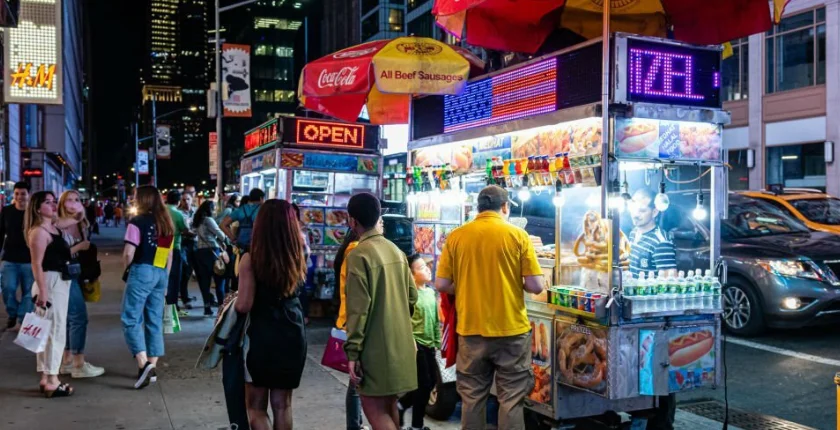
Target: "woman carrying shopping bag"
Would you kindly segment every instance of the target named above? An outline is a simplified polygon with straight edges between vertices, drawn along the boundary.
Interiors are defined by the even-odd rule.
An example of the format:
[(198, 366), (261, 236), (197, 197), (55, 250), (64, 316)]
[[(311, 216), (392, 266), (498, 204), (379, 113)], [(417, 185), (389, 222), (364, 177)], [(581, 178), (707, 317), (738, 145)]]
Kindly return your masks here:
[[(31, 197), (24, 216), (24, 232), (30, 249), (32, 270), (35, 281), (32, 287), (32, 295), (41, 314), (52, 321), (45, 351), (37, 354), (37, 370), (42, 374), (40, 384), (41, 391), (49, 398), (71, 396), (75, 390), (68, 384), (60, 382), (59, 375), (67, 334), (66, 326), (71, 280), (79, 265), (70, 265), (71, 255), (70, 248), (56, 223), (57, 215), (57, 200), (53, 193), (46, 191), (37, 192)], [(78, 218), (69, 223), (78, 223)]]
[(165, 296), (168, 283), (168, 273), (171, 266), (174, 235), (174, 227), (168, 211), (164, 205), (159, 191), (154, 186), (142, 186), (136, 189), (135, 201), (137, 206), (137, 215), (131, 219), (126, 229), (123, 260), (127, 270), (126, 286), (122, 306), (121, 318), (125, 339), (138, 366), (138, 376), (133, 388), (138, 389), (144, 388), (157, 378), (155, 367), (159, 357), (164, 355), (163, 326), (163, 319)]
[[(196, 270), (199, 285), (203, 298), (205, 316), (214, 316), (211, 307), (215, 302), (220, 308), (225, 298), (225, 280), (224, 273), (220, 274), (214, 272), (214, 266), (219, 258), (225, 259), (225, 267), (230, 261), (225, 251), (228, 240), (212, 216), (215, 209), (215, 203), (209, 199), (201, 204), (194, 216), (192, 226), (197, 235), (197, 249), (195, 254)], [(215, 291), (216, 297), (214, 301), (210, 288), (211, 282), (215, 283)]]

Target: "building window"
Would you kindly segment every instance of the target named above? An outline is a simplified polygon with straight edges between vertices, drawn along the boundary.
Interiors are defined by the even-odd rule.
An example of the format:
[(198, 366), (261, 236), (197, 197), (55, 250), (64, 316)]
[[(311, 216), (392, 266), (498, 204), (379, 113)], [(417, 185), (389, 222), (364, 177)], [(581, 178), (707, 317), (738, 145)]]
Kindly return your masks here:
[(733, 55), (722, 62), (722, 82), (723, 100), (727, 101), (742, 100), (748, 98), (749, 86), (749, 53), (748, 38), (742, 38), (731, 42), (733, 51)]
[(363, 0), (362, 3), (362, 10), (361, 12), (362, 16), (363, 16), (378, 6), (379, 6), (380, 0)]
[(362, 23), (362, 40), (367, 40), (371, 38), (377, 34), (380, 30), (379, 25), (379, 14), (378, 12), (364, 19)]
[(766, 180), (767, 184), (781, 184), (785, 187), (817, 188), (824, 191), (826, 186), (825, 146), (823, 142), (806, 144), (774, 147), (767, 148), (767, 157)]
[(434, 17), (430, 12), (421, 15), (415, 19), (408, 22), (408, 34), (421, 37), (434, 37)]
[(410, 12), (423, 5), (429, 1), (430, 0), (407, 0), (407, 11)]
[(767, 93), (796, 89), (825, 83), (826, 75), (826, 42), (825, 7), (782, 18), (780, 23), (767, 32), (765, 40), (766, 46), (766, 66), (765, 77)]
[(255, 56), (265, 56), (272, 55), (272, 46), (270, 45), (266, 45), (260, 44), (255, 46), (254, 53)]
[(399, 9), (390, 9), (388, 17), (388, 27), (389, 31), (396, 32), (402, 32), (404, 28), (404, 15), (403, 10)]
[(729, 190), (734, 191), (742, 191), (750, 189), (749, 174), (749, 170), (747, 166), (747, 149), (742, 150), (735, 150), (729, 151), (728, 157), (729, 157), (728, 163), (730, 167), (728, 176)]
[(295, 92), (288, 90), (274, 90), (274, 101), (281, 102), (290, 103), (295, 101)]
[(293, 57), (294, 53), (294, 48), (291, 47), (277, 46), (274, 49), (275, 52), (275, 56), (280, 57)]
[(255, 97), (256, 101), (261, 102), (269, 102), (273, 101), (273, 92), (268, 90), (255, 90)]

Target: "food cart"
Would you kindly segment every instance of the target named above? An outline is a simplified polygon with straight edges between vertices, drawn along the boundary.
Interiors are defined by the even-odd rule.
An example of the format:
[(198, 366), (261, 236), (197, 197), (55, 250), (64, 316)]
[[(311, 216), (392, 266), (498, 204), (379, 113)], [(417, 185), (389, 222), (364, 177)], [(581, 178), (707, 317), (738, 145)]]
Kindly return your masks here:
[(525, 297), (532, 328), (532, 364), (537, 384), (526, 403), (534, 428), (617, 412), (652, 410), (659, 396), (721, 385), (720, 276), (726, 276), (720, 257), (720, 220), (725, 216), (727, 185), (721, 135), (730, 114), (721, 110), (720, 85), (721, 52), (719, 46), (693, 46), (662, 39), (615, 33), (608, 39), (609, 64), (615, 65), (609, 81), (607, 111), (602, 100), (602, 39), (594, 40), (470, 81), (462, 95), (422, 98), (414, 100), (409, 147), (411, 168), (406, 178), (410, 216), (414, 218), (415, 250), (435, 266), (449, 231), (474, 218), (477, 192), (490, 183), (507, 188), (514, 199), (510, 221), (529, 232), (544, 271), (547, 289), (542, 295)]
[[(285, 199), (297, 204), (301, 210), (301, 220), (305, 225), (312, 252), (313, 264), (307, 282), (309, 292), (317, 299), (332, 299), (334, 278), (331, 267), (335, 252), (342, 242), (347, 230), (348, 215), (345, 207), (353, 193), (369, 192), (380, 197), (381, 189), (382, 164), (379, 149), (378, 127), (364, 124), (347, 123), (300, 117), (277, 117), (245, 133), (245, 154), (241, 163), (241, 191), (245, 196), (254, 186), (263, 189), (268, 198)], [(315, 309), (312, 316), (318, 316), (319, 309)]]

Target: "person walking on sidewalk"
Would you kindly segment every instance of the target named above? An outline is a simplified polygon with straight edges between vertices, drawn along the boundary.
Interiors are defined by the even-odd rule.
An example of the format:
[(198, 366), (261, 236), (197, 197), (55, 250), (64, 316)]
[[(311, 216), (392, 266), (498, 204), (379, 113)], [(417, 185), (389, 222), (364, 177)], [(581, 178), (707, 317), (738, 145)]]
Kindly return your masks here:
[[(172, 190), (167, 193), (166, 199), (167, 209), (173, 222), (174, 232), (173, 240), (172, 261), (168, 282), (166, 297), (166, 304), (177, 305), (178, 297), (181, 284), (182, 273), (184, 269), (183, 264), (185, 259), (182, 247), (182, 235), (189, 230), (183, 214), (177, 206), (181, 199), (181, 193), (177, 190)], [(189, 304), (190, 298), (185, 294), (181, 296), (182, 303)], [(187, 309), (179, 309), (180, 316), (184, 316), (188, 315)]]
[[(197, 234), (197, 248), (195, 256), (197, 277), (204, 304), (204, 316), (213, 316), (211, 305), (213, 301), (213, 295), (210, 291), (211, 281), (215, 284), (216, 302), (220, 307), (224, 303), (225, 295), (225, 277), (215, 273), (214, 266), (218, 258), (226, 258), (221, 253), (226, 253), (227, 238), (221, 230), (212, 216), (215, 209), (215, 203), (211, 200), (207, 200), (200, 205), (194, 217), (192, 226)], [(226, 259), (226, 267), (230, 259)]]
[[(81, 286), (78, 279), (74, 278), (71, 282), (67, 318), (67, 339), (60, 374), (69, 374), (74, 378), (88, 378), (100, 376), (105, 372), (104, 368), (95, 366), (86, 361), (84, 353), (88, 320), (87, 308)], [(80, 251), (85, 251), (90, 248), (88, 219), (84, 216), (80, 223), (61, 229), (63, 237), (70, 247), (72, 259), (77, 260)], [(75, 219), (84, 214), (84, 209), (81, 203), (80, 194), (74, 190), (68, 190), (63, 193), (59, 199), (58, 210), (59, 217), (66, 220)]]
[(195, 213), (192, 206), (194, 198), (192, 194), (185, 192), (182, 193), (178, 208), (182, 215), (187, 228), (181, 232), (181, 246), (182, 252), (181, 269), (179, 291), (185, 309), (192, 309), (192, 298), (189, 294), (189, 284), (196, 266), (195, 256), (196, 246), (196, 236), (195, 232), (191, 227), (194, 214)]
[[(230, 260), (226, 267), (225, 275), (224, 275), (226, 286), (229, 291), (236, 291), (238, 288), (238, 281), (235, 270), (236, 251), (233, 245), (229, 240), (225, 250)], [(240, 206), (241, 199), (237, 193), (233, 193), (229, 198), (225, 207), (219, 215), (215, 219), (220, 226), (224, 219)]]
[(480, 191), (477, 201), (479, 213), (475, 220), (456, 229), (448, 236), (437, 266), (436, 286), (439, 292), (455, 295), (459, 341), (456, 367), (457, 375), (457, 390), (462, 400), (462, 429), (471, 430), (484, 429), (486, 424), (486, 404), (494, 377), (498, 393), (500, 430), (524, 429), (524, 399), (532, 389), (534, 381), (531, 371), (530, 338), (530, 325), (525, 307), (523, 290), (537, 295), (543, 291), (543, 276), (531, 240), (524, 230), (506, 222), (510, 212), (508, 193), (505, 189), (491, 184)]
[[(347, 268), (346, 259), (349, 254), (358, 244), (359, 236), (354, 230), (350, 229), (345, 238), (342, 244), (337, 251), (334, 263), (335, 274), (339, 284), (339, 305), (338, 314), (335, 326), (341, 330), (346, 330), (346, 286)], [(357, 386), (351, 381), (348, 385), (347, 392), (345, 397), (346, 417), (346, 424), (347, 430), (362, 430), (362, 408)]]
[(134, 388), (139, 389), (147, 386), (156, 379), (155, 367), (159, 357), (164, 356), (163, 325), (164, 302), (172, 259), (171, 248), (174, 241), (174, 227), (170, 216), (162, 201), (160, 193), (154, 186), (142, 186), (137, 188), (135, 199), (138, 214), (130, 220), (126, 231), (123, 261), (128, 272), (122, 307), (121, 319), (125, 340), (139, 368)]
[(405, 254), (383, 236), (377, 225), (381, 216), (380, 201), (370, 193), (361, 193), (351, 197), (347, 206), (350, 227), (360, 236), (359, 244), (347, 257), (346, 301), (348, 337), (344, 347), (349, 363), (350, 381), (358, 386), (364, 412), (374, 430), (397, 430), (400, 422), (397, 406), (397, 395), (415, 390), (417, 386), (417, 375), (415, 367), (405, 365), (415, 361), (415, 345), (412, 337), (411, 310), (417, 299), (417, 293)]
[[(24, 236), (24, 216), (29, 198), (30, 185), (25, 182), (18, 182), (14, 184), (13, 203), (4, 207), (0, 213), (0, 242), (2, 242), (2, 293), (8, 317), (6, 328), (15, 331), (20, 325), (26, 313), (32, 311), (31, 288), (34, 281), (31, 265), (30, 251)], [(21, 301), (17, 299), (17, 288), (21, 288)]]
[[(260, 207), (264, 200), (265, 194), (260, 188), (255, 188), (250, 191), (247, 204), (243, 204), (229, 215), (223, 219), (221, 226), (222, 231), (231, 239), (242, 252), (248, 251), (252, 238), (252, 232)], [(235, 222), (239, 223), (237, 235), (234, 235), (230, 225)]]
[(53, 223), (58, 214), (56, 198), (52, 192), (42, 191), (34, 193), (27, 206), (24, 222), (24, 233), (27, 237), (30, 250), (32, 271), (35, 281), (31, 288), (40, 314), (51, 321), (45, 351), (37, 354), (37, 371), (41, 373), (40, 388), (47, 398), (71, 396), (75, 391), (71, 386), (60, 382), (59, 375), (66, 340), (67, 328), (66, 323), (70, 290), (70, 278), (67, 266), (71, 259), (70, 247), (62, 236), (61, 230)]
[(105, 226), (108, 227), (111, 225), (111, 221), (113, 220), (115, 211), (114, 210), (114, 205), (109, 201), (108, 201), (105, 206), (104, 210), (105, 222)]
[(418, 293), (418, 297), (412, 318), (413, 333), (417, 349), (416, 361), (418, 382), (418, 388), (406, 394), (399, 399), (400, 419), (400, 425), (403, 425), (405, 411), (412, 406), (412, 420), (410, 430), (430, 430), (424, 426), (425, 411), (428, 404), (431, 392), (435, 385), (437, 364), (436, 351), (441, 345), (440, 321), (438, 315), (438, 304), (435, 290), (428, 285), (432, 280), (431, 270), (425, 260), (418, 253), (408, 257), (408, 261)]
[(116, 207), (114, 209), (114, 213), (115, 227), (119, 227), (122, 219), (123, 217), (123, 210), (122, 203), (117, 203)]
[(275, 429), (292, 429), (292, 391), (299, 387), (306, 359), (307, 345), (301, 305), (298, 297), (300, 285), (305, 277), (306, 269), (304, 247), (298, 222), (290, 203), (284, 200), (268, 200), (261, 209), (254, 225), (254, 234), (250, 249), (243, 255), (240, 265), (240, 285), (235, 310), (241, 313), (249, 313), (250, 321), (245, 342), (245, 394), (251, 430), (271, 430), (267, 409), (270, 401)]

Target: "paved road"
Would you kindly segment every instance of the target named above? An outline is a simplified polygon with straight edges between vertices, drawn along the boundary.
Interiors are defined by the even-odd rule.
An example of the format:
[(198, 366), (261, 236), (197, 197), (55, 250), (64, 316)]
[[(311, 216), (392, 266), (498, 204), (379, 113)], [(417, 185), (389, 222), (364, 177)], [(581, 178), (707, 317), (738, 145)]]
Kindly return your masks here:
[[(113, 429), (147, 430), (160, 429), (226, 429), (226, 418), (219, 372), (206, 372), (193, 369), (194, 362), (212, 323), (194, 311), (195, 315), (182, 320), (183, 332), (166, 337), (167, 356), (161, 361), (159, 383), (141, 391), (130, 389), (136, 370), (124, 342), (119, 323), (119, 307), (123, 286), (119, 259), (122, 229), (103, 228), (103, 237), (95, 238), (101, 250), (104, 270), (102, 301), (88, 306), (90, 321), (87, 352), (89, 361), (107, 368), (106, 376), (90, 380), (71, 380), (78, 392), (70, 399), (47, 400), (39, 396), (33, 356), (12, 343), (12, 333), (0, 334), (0, 429), (12, 428)], [(742, 340), (726, 343), (730, 405), (744, 410), (773, 415), (818, 429), (834, 429), (835, 391), (832, 378), (840, 362), (840, 333), (835, 329), (774, 332), (745, 344)], [(309, 330), (310, 346), (302, 387), (294, 393), (295, 427), (303, 429), (343, 429), (346, 375), (323, 368), (318, 363), (328, 336), (328, 323), (315, 321)], [(677, 428), (691, 430), (719, 429), (721, 424), (680, 410)], [(724, 399), (723, 389), (679, 396), (686, 403), (702, 398)], [(459, 427), (456, 417), (447, 423), (426, 421), (432, 430), (453, 430)], [(198, 296), (197, 287), (193, 284), (193, 295)]]

